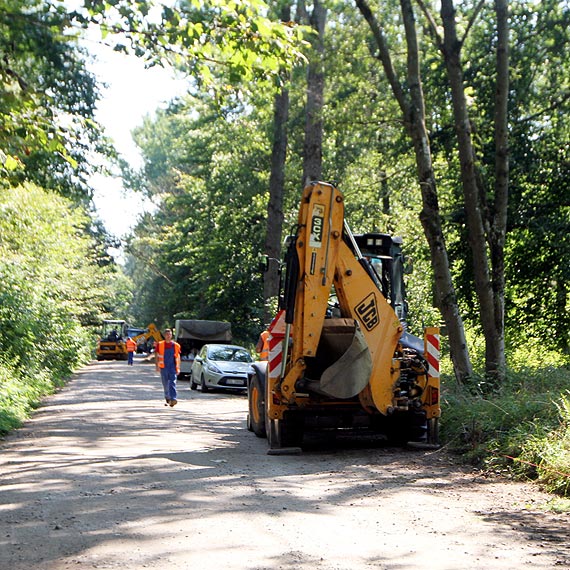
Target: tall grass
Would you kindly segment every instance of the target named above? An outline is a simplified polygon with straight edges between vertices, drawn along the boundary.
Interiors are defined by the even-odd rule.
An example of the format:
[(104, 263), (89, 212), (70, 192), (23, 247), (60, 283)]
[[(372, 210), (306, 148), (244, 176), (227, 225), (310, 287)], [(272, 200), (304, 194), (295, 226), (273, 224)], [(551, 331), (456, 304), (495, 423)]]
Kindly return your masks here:
[(461, 454), (464, 461), (501, 473), (538, 482), (545, 490), (570, 498), (570, 365), (563, 355), (546, 354), (543, 347), (535, 352), (526, 345), (525, 359), (521, 358), (519, 351), (512, 351), (506, 382), (498, 390), (487, 391), (484, 381), (475, 381), (468, 386), (461, 387), (447, 374), (442, 380), (442, 441), (451, 449)]

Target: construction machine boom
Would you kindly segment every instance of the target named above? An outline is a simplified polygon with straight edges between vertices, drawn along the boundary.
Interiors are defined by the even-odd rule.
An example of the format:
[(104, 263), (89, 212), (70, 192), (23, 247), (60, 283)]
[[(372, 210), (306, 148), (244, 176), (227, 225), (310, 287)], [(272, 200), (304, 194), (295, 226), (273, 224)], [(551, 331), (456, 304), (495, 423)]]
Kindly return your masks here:
[[(248, 427), (259, 436), (267, 436), (271, 452), (298, 450), (308, 429), (367, 429), (383, 433), (392, 440), (437, 443), (437, 423), (440, 415), (439, 396), (439, 332), (437, 328), (427, 329), (423, 340), (406, 333), (407, 308), (403, 277), (405, 264), (401, 248), (401, 239), (377, 232), (354, 236), (344, 218), (344, 197), (335, 186), (320, 182), (306, 186), (302, 197), (296, 234), (289, 239), (285, 260), (284, 290), (280, 298), (280, 310), (269, 327), (269, 361), (255, 364), (249, 379), (249, 404)], [(335, 300), (331, 306), (331, 294)]]
[(131, 338), (136, 342), (138, 347), (141, 347), (142, 352), (149, 352), (149, 340), (153, 339), (154, 343), (157, 343), (163, 340), (163, 336), (154, 323), (150, 323), (145, 332), (139, 334)]

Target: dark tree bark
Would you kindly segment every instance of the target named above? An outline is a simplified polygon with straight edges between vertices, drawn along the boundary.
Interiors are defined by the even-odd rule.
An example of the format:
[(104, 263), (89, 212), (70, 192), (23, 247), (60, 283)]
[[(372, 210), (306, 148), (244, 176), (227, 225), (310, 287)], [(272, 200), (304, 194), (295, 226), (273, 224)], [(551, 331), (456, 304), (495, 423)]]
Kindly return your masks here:
[[(267, 226), (264, 251), (269, 258), (269, 266), (264, 275), (264, 311), (263, 315), (264, 323), (268, 323), (273, 315), (274, 309), (271, 305), (270, 300), (278, 295), (279, 283), (279, 261), (281, 257), (282, 228), (284, 215), (283, 210), (285, 169), (288, 135), (287, 127), (289, 112), (289, 91), (285, 85), (275, 97), (273, 119), (273, 142), (271, 160), (271, 169), (269, 183), (269, 198), (267, 214)], [(281, 16), (281, 21), (289, 21), (291, 17), (291, 8), (292, 2), (288, 2), (282, 7)]]
[(264, 277), (264, 323), (269, 322), (273, 313), (272, 309), (267, 302), (278, 295), (279, 283), (279, 261), (281, 257), (282, 228), (284, 215), (283, 210), (284, 185), (287, 142), (287, 126), (289, 107), (289, 94), (287, 88), (283, 88), (275, 98), (274, 105), (274, 113), (273, 144), (271, 162), (271, 170), (269, 184), (269, 198), (267, 214), (267, 230), (265, 242), (265, 252), (269, 259), (269, 265)]
[[(469, 243), (471, 247), (475, 287), (479, 303), (481, 324), (485, 338), (485, 366), (487, 378), (496, 385), (504, 378), (506, 369), (504, 343), (504, 250), (508, 188), (508, 147), (507, 124), (508, 64), (508, 37), (506, 1), (500, 0), (496, 2), (497, 14), (502, 18), (497, 57), (497, 81), (495, 121), (496, 167), (496, 194), (493, 212), (489, 211), (487, 219), (484, 206), (487, 202), (484, 189), (476, 164), (470, 119), (466, 101), (461, 53), (463, 42), (458, 38), (453, 0), (442, 0), (441, 11), (444, 33), (442, 50), (450, 84), (460, 164)], [(489, 262), (487, 245), (491, 253), (491, 263)]]
[(324, 68), (324, 36), (327, 11), (321, 0), (314, 0), (312, 12), (309, 18), (309, 24), (318, 33), (313, 41), (313, 52), (310, 56), (307, 75), (307, 97), (305, 113), (305, 135), (303, 157), (303, 187), (310, 182), (320, 180), (322, 176), (322, 149), (323, 127), (322, 113), (324, 101), (324, 85), (325, 81)]
[(509, 69), (509, 38), (508, 15), (508, 0), (495, 0), (495, 7), (497, 22), (497, 74), (495, 112), (495, 184), (494, 217), (491, 223), (490, 243), (494, 305), (495, 328), (497, 332), (498, 372), (497, 382), (501, 382), (504, 378), (506, 365), (505, 354), (505, 333), (504, 329), (505, 311), (505, 255), (504, 251), (507, 229), (507, 213), (509, 189), (509, 150), (508, 117)]

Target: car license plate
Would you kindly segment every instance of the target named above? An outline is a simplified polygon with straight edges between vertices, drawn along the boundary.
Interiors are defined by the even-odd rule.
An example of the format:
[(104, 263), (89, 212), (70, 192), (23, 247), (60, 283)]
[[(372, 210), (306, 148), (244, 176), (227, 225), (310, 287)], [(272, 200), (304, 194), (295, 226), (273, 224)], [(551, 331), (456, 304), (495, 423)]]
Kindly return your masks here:
[(230, 385), (236, 385), (243, 386), (244, 382), (242, 379), (231, 379), (231, 378), (227, 380), (227, 384)]

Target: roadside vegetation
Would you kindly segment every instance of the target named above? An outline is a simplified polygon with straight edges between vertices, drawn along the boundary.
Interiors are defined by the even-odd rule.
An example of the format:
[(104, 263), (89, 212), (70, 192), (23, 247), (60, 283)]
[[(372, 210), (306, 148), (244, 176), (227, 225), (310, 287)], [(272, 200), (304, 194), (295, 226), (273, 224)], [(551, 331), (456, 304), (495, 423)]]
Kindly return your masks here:
[(42, 397), (61, 385), (73, 370), (90, 359), (94, 342), (93, 325), (97, 323), (106, 301), (115, 297), (114, 288), (117, 284), (112, 267), (100, 267), (98, 263), (101, 252), (88, 230), (91, 222), (88, 216), (70, 200), (30, 183), (12, 187), (0, 186), (0, 434), (18, 426), (40, 402)]
[(482, 375), (470, 385), (459, 386), (447, 373), (443, 377), (442, 430), (442, 444), (464, 461), (489, 471), (522, 479), (535, 481), (548, 492), (570, 498), (570, 359), (555, 352), (549, 352), (529, 341), (510, 349), (509, 369), (506, 382), (497, 389), (488, 389)]

